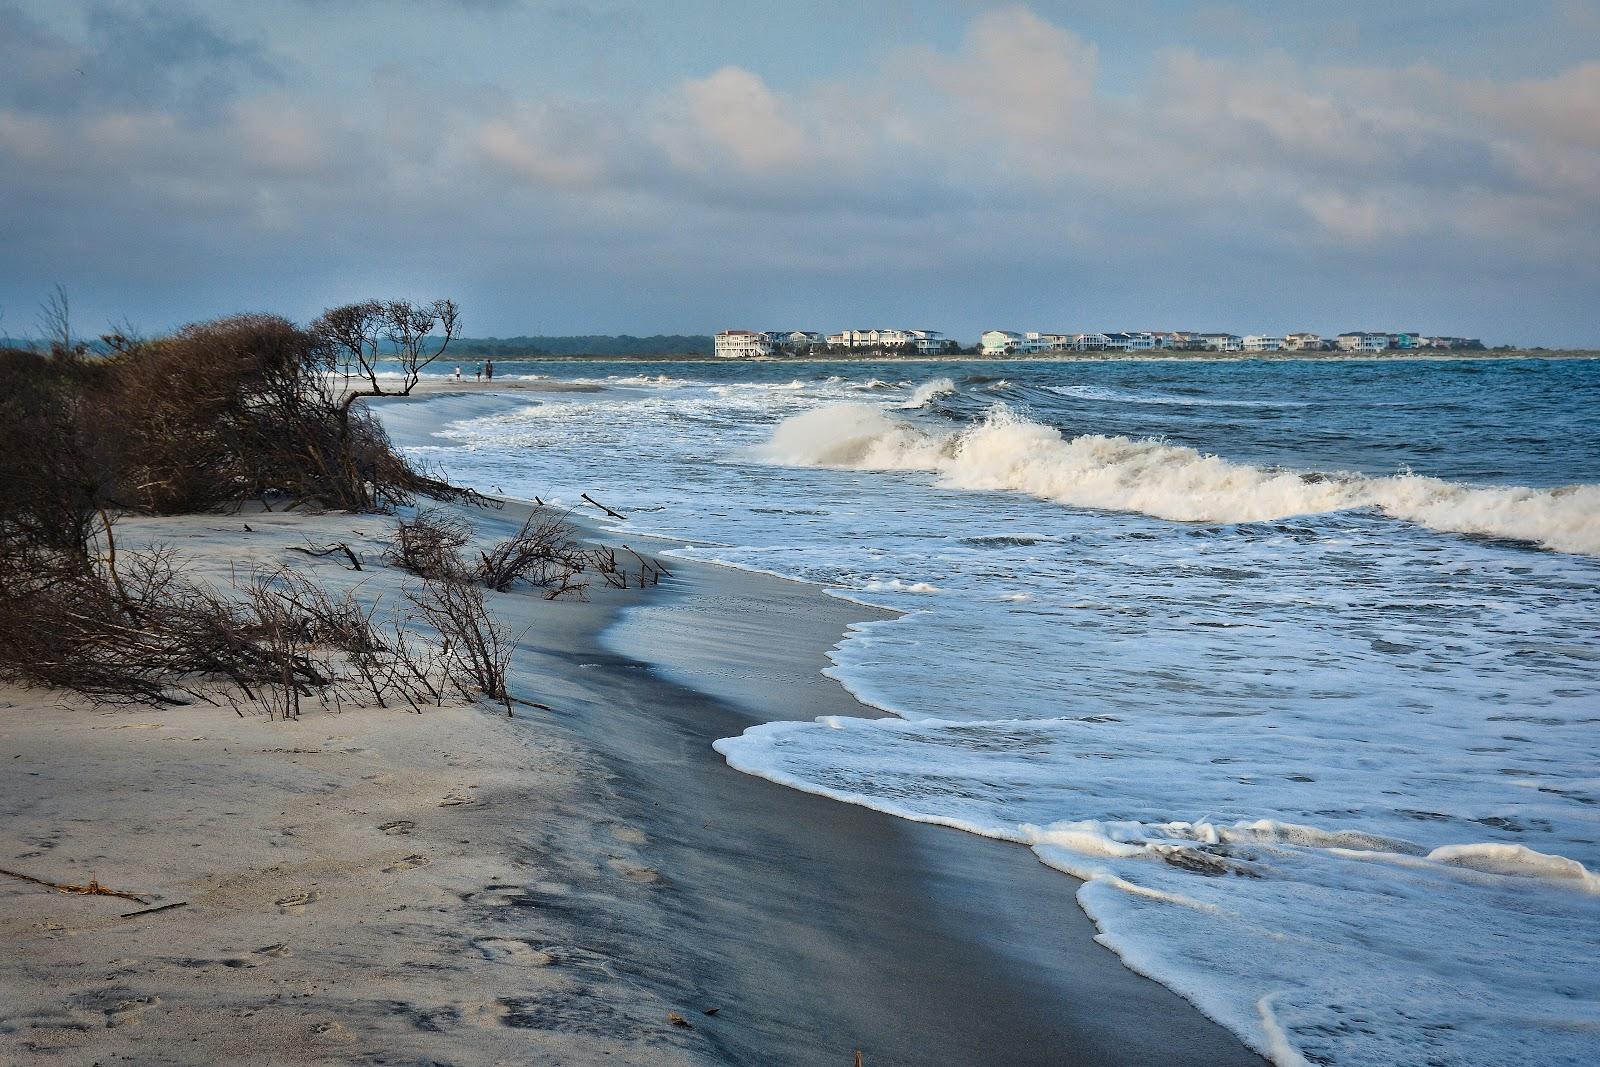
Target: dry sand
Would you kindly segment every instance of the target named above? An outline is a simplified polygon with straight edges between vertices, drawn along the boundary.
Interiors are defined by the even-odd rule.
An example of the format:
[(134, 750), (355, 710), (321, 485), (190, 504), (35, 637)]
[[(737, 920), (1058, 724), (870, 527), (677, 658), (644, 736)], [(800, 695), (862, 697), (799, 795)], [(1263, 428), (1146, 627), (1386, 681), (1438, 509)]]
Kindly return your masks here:
[[(641, 964), (594, 951), (571, 903), (629, 920), (657, 877), (639, 851), (645, 835), (611, 816), (606, 771), (551, 722), (533, 730), (496, 709), (449, 707), (419, 715), (393, 710), (308, 711), (298, 722), (239, 716), (225, 707), (91, 708), (73, 697), (0, 689), (0, 867), (54, 882), (103, 884), (144, 899), (65, 894), (0, 876), (0, 1063), (269, 1063), (417, 1062), (696, 1063), (694, 1034), (670, 1023), (668, 1012), (698, 1013), (695, 1005), (667, 1003), (631, 971)], [(177, 547), (194, 572), (211, 578), (294, 559), (335, 586), (361, 578), (369, 592), (393, 594), (399, 575), (373, 566), (386, 517), (256, 515), (127, 521), (122, 543), (159, 540)], [(364, 575), (286, 552), (306, 539), (349, 541), (370, 563)], [(595, 608), (520, 596), (513, 599), (535, 625), (568, 626)], [(180, 902), (182, 907), (124, 918), (130, 911)]]

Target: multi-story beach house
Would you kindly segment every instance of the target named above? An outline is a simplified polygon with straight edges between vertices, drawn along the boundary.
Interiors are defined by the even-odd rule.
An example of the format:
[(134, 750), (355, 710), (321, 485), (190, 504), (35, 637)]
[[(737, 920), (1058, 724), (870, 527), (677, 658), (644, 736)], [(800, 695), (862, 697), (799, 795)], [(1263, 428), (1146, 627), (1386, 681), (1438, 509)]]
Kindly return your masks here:
[(980, 351), (982, 355), (992, 357), (1014, 353), (1020, 348), (1025, 339), (1022, 333), (1007, 330), (992, 329), (983, 332), (980, 338)]
[(1316, 351), (1321, 350), (1323, 343), (1322, 338), (1317, 333), (1303, 332), (1286, 334), (1283, 340), (1283, 349), (1291, 351)]
[(1340, 333), (1335, 342), (1337, 350), (1348, 352), (1382, 352), (1390, 347), (1390, 335), (1386, 333), (1359, 331)]
[(1077, 351), (1099, 351), (1107, 349), (1109, 345), (1108, 335), (1096, 332), (1074, 334), (1073, 349)]
[(1242, 339), (1241, 346), (1243, 351), (1250, 352), (1257, 352), (1280, 351), (1285, 347), (1284, 338), (1267, 335), (1247, 335)]
[(851, 349), (872, 349), (915, 348), (920, 354), (942, 351), (947, 340), (940, 331), (875, 328), (846, 330), (826, 336), (826, 346)]
[(714, 338), (714, 355), (720, 358), (762, 358), (770, 356), (772, 347), (765, 332), (740, 329), (732, 329), (719, 332)]
[(824, 340), (822, 334), (813, 331), (791, 330), (789, 331), (766, 331), (765, 336), (770, 349), (784, 348), (793, 351), (804, 351), (823, 346)]
[(1240, 336), (1227, 333), (1201, 333), (1199, 339), (1205, 348), (1212, 351), (1229, 352), (1239, 352), (1243, 350), (1243, 340)]

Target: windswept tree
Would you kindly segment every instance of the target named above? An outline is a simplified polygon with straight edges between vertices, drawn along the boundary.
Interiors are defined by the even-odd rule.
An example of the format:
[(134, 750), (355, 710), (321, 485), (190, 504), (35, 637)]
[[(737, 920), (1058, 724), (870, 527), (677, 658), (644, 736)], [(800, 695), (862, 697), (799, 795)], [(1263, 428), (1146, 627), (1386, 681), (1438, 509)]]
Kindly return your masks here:
[[(438, 300), (428, 303), (371, 300), (330, 309), (311, 324), (311, 333), (323, 344), (332, 369), (346, 378), (346, 390), (340, 402), (341, 417), (348, 421), (350, 408), (362, 397), (409, 396), (425, 368), (443, 355), (459, 326), (459, 310), (452, 300)], [(380, 362), (387, 354), (399, 371), (399, 381), (380, 378)]]
[(51, 354), (59, 356), (82, 355), (85, 347), (75, 341), (71, 323), (71, 306), (69, 294), (64, 286), (57, 283), (40, 306), (37, 323), (40, 334), (48, 341)]

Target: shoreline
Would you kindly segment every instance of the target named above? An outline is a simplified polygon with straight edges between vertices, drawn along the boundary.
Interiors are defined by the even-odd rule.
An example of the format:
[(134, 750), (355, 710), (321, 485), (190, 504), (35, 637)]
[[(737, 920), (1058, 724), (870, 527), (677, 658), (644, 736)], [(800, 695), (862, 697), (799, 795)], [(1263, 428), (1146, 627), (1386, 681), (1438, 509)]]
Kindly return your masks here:
[[(695, 943), (712, 943), (711, 964), (739, 960), (762, 976), (738, 994), (741, 1013), (765, 1034), (757, 1048), (741, 1030), (742, 1063), (848, 1062), (849, 1046), (819, 1047), (812, 1033), (819, 1024), (850, 1038), (872, 1064), (1259, 1064), (1262, 1059), (1176, 994), (1129, 969), (1097, 939), (1097, 929), (1075, 900), (1078, 881), (1044, 866), (1026, 848), (945, 828), (915, 823), (784, 787), (731, 769), (710, 744), (758, 722), (832, 715), (885, 717), (820, 672), (847, 625), (895, 614), (826, 595), (821, 586), (680, 558), (668, 602), (630, 607), (649, 621), (631, 620), (587, 648), (616, 703), (640, 714), (637, 732), (601, 727), (590, 740), (614, 759), (636, 802), (667, 828), (673, 858), (662, 865), (689, 908), (674, 921), (695, 928)], [(734, 643), (760, 652), (731, 671), (715, 651)], [(716, 814), (737, 811), (739, 837), (726, 841)], [(796, 1002), (796, 985), (828, 991)], [(773, 914), (763, 902), (786, 899), (786, 914)], [(642, 752), (634, 746), (641, 735), (660, 739)], [(650, 761), (663, 748), (677, 755), (671, 761)]]
[[(559, 1062), (843, 1064), (861, 1047), (869, 1064), (1262, 1062), (1222, 1028), (1097, 944), (1069, 880), (1043, 867), (1026, 850), (813, 797), (731, 770), (709, 743), (766, 718), (872, 713), (819, 671), (848, 622), (874, 614), (812, 586), (680, 559), (660, 591), (601, 591), (583, 604), (510, 593), (494, 600), (508, 624), (531, 627), (513, 664), (513, 688), (553, 707), (508, 719), (483, 708), (309, 712), (296, 723), (237, 717), (224, 708), (85, 708), (54, 693), (1, 692), (0, 756), (7, 757), (0, 867), (137, 892), (148, 906), (108, 897), (71, 897), (0, 878), (0, 934), (14, 950), (0, 955), (0, 1047), (7, 1062), (49, 1064), (126, 1055), (145, 1062), (337, 1062), (429, 1055), (464, 1064), (553, 1055)], [(207, 578), (274, 561), (307, 536), (345, 538), (372, 561), (391, 517), (278, 513), (130, 521), (125, 544), (169, 540)], [(628, 607), (653, 613), (648, 646), (614, 652), (603, 637)], [(320, 559), (303, 568), (331, 585), (392, 580), (378, 567), (357, 576)], [(471, 513), (482, 537), (500, 536), (525, 509)], [(1044, 931), (1022, 920), (1021, 899), (1057, 917)], [(185, 907), (125, 920), (122, 913), (180, 901)]]

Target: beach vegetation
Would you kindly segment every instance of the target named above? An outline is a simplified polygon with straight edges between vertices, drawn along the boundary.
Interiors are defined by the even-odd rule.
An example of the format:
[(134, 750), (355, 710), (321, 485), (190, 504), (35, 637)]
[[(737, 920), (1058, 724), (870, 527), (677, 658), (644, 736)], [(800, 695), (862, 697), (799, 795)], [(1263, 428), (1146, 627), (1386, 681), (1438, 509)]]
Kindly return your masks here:
[(329, 309), (311, 323), (309, 332), (324, 353), (330, 368), (343, 379), (343, 394), (339, 402), (340, 413), (347, 416), (355, 402), (364, 397), (407, 396), (415, 389), (425, 368), (444, 355), (459, 326), (459, 311), (453, 301), (440, 299), (425, 304), (400, 300), (370, 300)]
[(425, 580), (420, 587), (407, 590), (406, 597), (439, 636), (449, 679), (469, 699), (479, 694), (503, 703), (510, 715), (512, 698), (507, 687), (507, 676), (515, 641), (502, 624), (487, 610), (482, 587), (465, 574), (456, 573)]
[(591, 561), (591, 552), (576, 539), (576, 532), (564, 516), (533, 511), (513, 536), (480, 553), (480, 561), (474, 570), (474, 576), (487, 587), (497, 591), (507, 591), (521, 580), (546, 591), (550, 600), (564, 593), (581, 594), (585, 584), (578, 579)]
[[(219, 680), (274, 715), (296, 716), (303, 698), (338, 704), (359, 691), (378, 702), (437, 703), (449, 688), (447, 672), (400, 624), (380, 638), (352, 601), (334, 601), (289, 570), (222, 592), (184, 580), (161, 551), (118, 552), (114, 530), (119, 513), (181, 514), (237, 507), (248, 501), (366, 512), (410, 502), (417, 497), (477, 501), (478, 496), (417, 471), (394, 450), (378, 421), (344, 394), (328, 373), (336, 360), (325, 336), (275, 315), (245, 314), (185, 327), (169, 336), (146, 340), (129, 326), (114, 328), (93, 351), (76, 337), (67, 290), (58, 286), (41, 309), (40, 326), (49, 350), (0, 349), (0, 677), (75, 691), (97, 700), (168, 702), (206, 696)], [(391, 334), (410, 343), (418, 361), (429, 312), (402, 314), (390, 305)]]
[(410, 519), (402, 519), (397, 525), (394, 538), (384, 551), (384, 562), (425, 579), (436, 579), (467, 572), (460, 552), (472, 537), (469, 527), (457, 518), (434, 507), (420, 510)]

